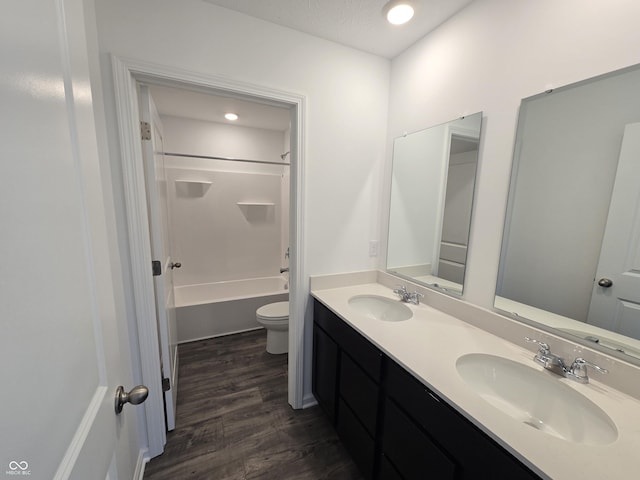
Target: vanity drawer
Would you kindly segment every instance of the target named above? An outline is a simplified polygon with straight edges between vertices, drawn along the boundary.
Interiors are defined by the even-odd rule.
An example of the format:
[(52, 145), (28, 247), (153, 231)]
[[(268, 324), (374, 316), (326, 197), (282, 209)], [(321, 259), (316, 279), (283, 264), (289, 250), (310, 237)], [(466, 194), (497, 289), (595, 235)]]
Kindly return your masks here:
[(404, 479), (409, 480), (423, 480), (427, 478), (432, 478), (440, 480), (447, 480), (456, 478), (456, 464), (405, 414), (396, 405), (394, 401), (387, 399), (385, 407), (385, 414), (383, 440), (383, 451)]
[(387, 395), (392, 398), (424, 429), (437, 435), (451, 428), (452, 423), (457, 426), (458, 419), (452, 416), (453, 412), (434, 394), (425, 386), (395, 362), (389, 361), (387, 380)]
[(352, 360), (350, 356), (343, 351), (341, 355), (340, 366), (340, 376), (339, 389), (340, 395), (345, 402), (350, 406), (352, 410), (372, 437), (375, 436), (378, 407), (378, 401), (379, 389), (377, 384)]
[(348, 353), (352, 360), (356, 362), (362, 369), (367, 374), (377, 383), (380, 383), (382, 362), (382, 353), (371, 343), (364, 337), (348, 325), (343, 322), (344, 327), (341, 330), (341, 336), (338, 340), (338, 342), (344, 352)]
[(336, 340), (340, 337), (340, 324), (344, 322), (327, 307), (317, 300), (314, 300), (314, 322), (324, 330), (328, 334)]
[(340, 399), (339, 404), (338, 416), (336, 428), (338, 435), (363, 475), (367, 479), (373, 479), (375, 455), (375, 444), (374, 440), (368, 433), (346, 403)]
[(350, 357), (375, 381), (379, 383), (380, 379), (382, 360), (382, 353), (369, 341), (320, 302), (316, 300), (314, 303), (314, 321), (334, 339), (341, 349), (349, 353)]

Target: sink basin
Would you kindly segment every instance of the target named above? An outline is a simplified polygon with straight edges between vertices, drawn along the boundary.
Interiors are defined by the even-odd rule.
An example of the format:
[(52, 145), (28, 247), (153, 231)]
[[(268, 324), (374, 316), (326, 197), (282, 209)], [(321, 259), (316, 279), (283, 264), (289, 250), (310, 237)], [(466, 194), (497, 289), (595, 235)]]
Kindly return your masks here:
[(376, 295), (358, 295), (350, 298), (348, 302), (349, 306), (361, 314), (373, 319), (394, 322), (401, 321), (410, 319), (413, 315), (411, 309), (399, 301)]
[(591, 445), (606, 445), (616, 440), (618, 433), (615, 424), (605, 412), (589, 399), (565, 384), (548, 372), (543, 372), (505, 358), (486, 354), (470, 354), (459, 357), (456, 364), (457, 371), (461, 377), (482, 399), (517, 421), (553, 436), (575, 443)]

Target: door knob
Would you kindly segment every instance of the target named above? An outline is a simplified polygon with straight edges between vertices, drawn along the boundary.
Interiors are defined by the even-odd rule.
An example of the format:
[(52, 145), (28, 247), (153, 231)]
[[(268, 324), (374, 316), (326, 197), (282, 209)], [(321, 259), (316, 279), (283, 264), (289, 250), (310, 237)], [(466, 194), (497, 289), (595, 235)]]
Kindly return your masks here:
[(607, 288), (611, 287), (613, 284), (612, 280), (607, 278), (601, 278), (598, 282), (598, 284), (600, 287)]
[(117, 388), (115, 398), (115, 410), (116, 414), (121, 414), (124, 404), (129, 403), (136, 405), (143, 403), (147, 399), (149, 391), (147, 387), (143, 385), (138, 385), (129, 392), (125, 392), (124, 387), (120, 386)]
[(181, 264), (180, 262), (176, 262), (176, 263), (171, 262), (169, 265), (169, 268), (172, 269), (177, 268), (181, 268)]

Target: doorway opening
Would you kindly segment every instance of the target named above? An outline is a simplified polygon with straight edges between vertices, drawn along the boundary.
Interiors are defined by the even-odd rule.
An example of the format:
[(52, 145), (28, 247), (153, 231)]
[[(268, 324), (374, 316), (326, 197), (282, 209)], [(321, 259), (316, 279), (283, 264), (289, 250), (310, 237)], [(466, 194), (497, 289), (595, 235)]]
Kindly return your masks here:
[[(149, 441), (149, 459), (163, 452), (166, 441), (165, 414), (158, 327), (155, 321), (156, 313), (153, 279), (149, 265), (152, 261), (144, 165), (140, 147), (139, 87), (144, 84), (152, 89), (177, 89), (188, 95), (195, 95), (212, 100), (243, 103), (257, 108), (285, 111), (289, 121), (289, 129), (282, 132), (278, 153), (272, 165), (270, 159), (256, 158), (240, 159), (258, 161), (230, 170), (240, 170), (254, 167), (280, 169), (279, 180), (281, 193), (283, 184), (287, 190), (288, 203), (281, 213), (280, 232), (278, 249), (279, 270), (289, 269), (287, 282), (289, 301), (288, 402), (294, 408), (303, 408), (303, 363), (304, 285), (302, 214), (303, 210), (303, 125), (305, 98), (299, 95), (216, 77), (207, 77), (189, 72), (113, 57), (116, 98), (119, 120), (132, 273), (140, 352), (142, 376), (151, 393), (145, 409), (147, 434)], [(274, 202), (247, 198), (246, 201), (236, 201), (234, 206), (242, 213), (246, 221), (263, 222), (276, 216), (275, 210), (269, 204)], [(224, 155), (225, 151), (197, 152), (183, 151), (169, 153), (219, 158), (191, 158), (196, 162), (216, 162), (219, 170), (229, 170), (228, 166), (241, 164), (229, 159), (237, 155)], [(206, 190), (208, 180), (186, 179), (184, 184), (175, 184), (183, 194), (200, 194)], [(171, 265), (182, 264), (181, 259), (172, 257)], [(291, 171), (286, 182), (285, 168)]]

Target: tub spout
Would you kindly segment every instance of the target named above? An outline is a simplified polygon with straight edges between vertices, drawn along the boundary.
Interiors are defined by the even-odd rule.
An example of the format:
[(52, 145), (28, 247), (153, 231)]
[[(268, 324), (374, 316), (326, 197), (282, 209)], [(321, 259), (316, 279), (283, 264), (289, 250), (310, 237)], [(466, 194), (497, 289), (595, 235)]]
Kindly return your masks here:
[(287, 267), (285, 268), (280, 268), (280, 273), (282, 273), (289, 272), (289, 268)]

